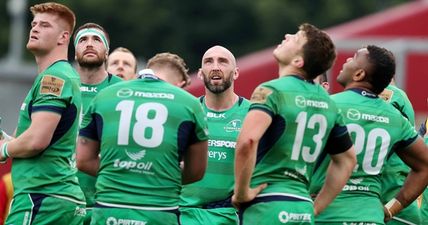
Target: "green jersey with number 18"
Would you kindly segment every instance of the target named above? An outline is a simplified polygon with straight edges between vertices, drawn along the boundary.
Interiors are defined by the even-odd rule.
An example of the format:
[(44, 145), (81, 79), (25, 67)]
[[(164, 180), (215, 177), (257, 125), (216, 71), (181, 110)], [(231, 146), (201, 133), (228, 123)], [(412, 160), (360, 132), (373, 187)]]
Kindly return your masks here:
[(100, 166), (97, 179), (95, 201), (102, 205), (112, 206), (119, 205), (131, 208), (137, 205), (140, 209), (149, 208), (177, 208), (181, 186), (181, 171), (179, 164), (182, 156), (191, 144), (208, 139), (208, 132), (205, 115), (197, 98), (185, 91), (155, 77), (148, 77), (117, 84), (104, 89), (94, 98), (85, 114), (80, 132), (81, 136), (100, 141)]
[[(320, 215), (316, 217), (316, 222), (365, 222), (378, 223), (382, 224), (384, 215), (380, 200), (381, 186), (381, 174), (388, 156), (392, 154), (394, 150), (400, 150), (406, 147), (415, 141), (417, 137), (416, 131), (406, 118), (390, 104), (373, 94), (361, 89), (350, 89), (332, 96), (343, 116), (349, 132), (353, 141), (357, 159), (357, 164), (349, 180), (342, 191), (332, 203)], [(315, 194), (319, 191), (325, 178), (325, 173), (330, 159), (327, 157), (320, 162), (320, 166), (314, 174), (314, 181), (312, 184), (312, 190)]]
[(295, 198), (311, 202), (308, 188), (315, 162), (320, 155), (324, 154), (323, 149), (327, 143), (338, 138), (347, 138), (347, 144), (338, 144), (336, 149), (330, 149), (332, 154), (348, 150), (351, 145), (345, 126), (335, 104), (324, 89), (310, 81), (306, 81), (297, 76), (289, 75), (262, 84), (252, 93), (250, 110), (263, 110), (272, 117), (272, 122), (260, 141), (258, 146), (256, 164), (251, 181), (251, 188), (264, 183), (269, 184), (257, 197)]
[(37, 193), (60, 197), (64, 197), (81, 202), (85, 200), (75, 175), (76, 170), (73, 166), (72, 157), (75, 151), (79, 119), (79, 113), (81, 108), (80, 79), (78, 74), (67, 61), (60, 60), (56, 62), (40, 73), (37, 77), (31, 89), (27, 95), (21, 107), (16, 136), (18, 137), (31, 126), (31, 114), (43, 111), (57, 113), (62, 116), (55, 130), (49, 146), (40, 153), (30, 158), (14, 158), (12, 166), (12, 175), (15, 195), (25, 193)]
[(230, 203), (230, 198), (233, 192), (234, 176), (234, 161), (236, 140), (241, 128), (242, 123), (248, 110), (250, 104), (248, 100), (240, 97), (233, 107), (226, 111), (216, 111), (209, 109), (206, 105), (203, 97), (201, 97), (201, 102), (207, 117), (210, 136), (208, 143), (209, 150), (208, 155), (208, 165), (203, 179), (197, 182), (183, 186), (180, 205), (186, 207), (207, 207), (211, 208), (220, 207), (233, 207)]

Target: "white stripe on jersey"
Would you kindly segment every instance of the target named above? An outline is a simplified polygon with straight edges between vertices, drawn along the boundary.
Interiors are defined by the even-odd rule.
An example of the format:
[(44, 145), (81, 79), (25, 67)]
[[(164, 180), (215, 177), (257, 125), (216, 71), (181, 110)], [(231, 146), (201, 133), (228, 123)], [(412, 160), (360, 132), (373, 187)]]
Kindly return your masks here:
[(265, 194), (260, 194), (255, 197), (259, 197), (276, 196), (282, 196), (291, 197), (303, 200), (308, 201), (313, 203), (312, 199), (296, 195), (292, 194), (282, 193), (263, 193)]
[(86, 205), (86, 202), (76, 200), (69, 197), (59, 195), (55, 195), (49, 194), (51, 195), (47, 195), (49, 196), (65, 200), (70, 201), (74, 203), (79, 204)]
[(109, 203), (101, 202), (97, 201), (98, 204), (104, 206), (122, 208), (135, 209), (142, 210), (159, 211), (175, 210), (179, 208), (178, 206), (168, 207), (145, 207), (130, 205), (126, 205)]

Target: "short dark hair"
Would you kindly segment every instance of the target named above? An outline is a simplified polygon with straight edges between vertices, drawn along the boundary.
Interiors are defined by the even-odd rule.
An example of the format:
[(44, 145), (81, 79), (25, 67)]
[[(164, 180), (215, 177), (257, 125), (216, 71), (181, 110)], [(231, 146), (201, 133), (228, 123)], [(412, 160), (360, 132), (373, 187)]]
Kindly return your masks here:
[(366, 47), (369, 53), (368, 56), (368, 60), (370, 64), (366, 72), (368, 76), (367, 77), (367, 81), (371, 84), (373, 89), (372, 91), (376, 94), (381, 93), (388, 85), (391, 81), (395, 74), (396, 65), (394, 56), (392, 52), (384, 48), (373, 45), (369, 45)]
[(86, 29), (89, 28), (94, 28), (102, 31), (104, 34), (106, 38), (108, 43), (107, 43), (109, 46), (110, 42), (109, 36), (107, 32), (101, 25), (94, 23), (86, 23), (77, 28), (73, 36), (73, 41), (75, 41), (76, 36), (80, 30)]
[(332, 66), (334, 61), (336, 57), (335, 47), (333, 43), (328, 34), (322, 31), (316, 27), (307, 23), (305, 23), (299, 26), (299, 30), (304, 31), (307, 41), (303, 47), (303, 56), (304, 64), (302, 69), (306, 72), (306, 79), (313, 79), (320, 74), (325, 72)]

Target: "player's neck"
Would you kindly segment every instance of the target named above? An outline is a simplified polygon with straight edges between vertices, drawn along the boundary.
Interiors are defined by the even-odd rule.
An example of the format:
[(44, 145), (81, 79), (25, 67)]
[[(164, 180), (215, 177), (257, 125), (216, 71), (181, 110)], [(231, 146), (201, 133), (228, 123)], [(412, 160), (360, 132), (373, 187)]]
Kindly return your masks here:
[(52, 51), (46, 54), (42, 54), (34, 53), (35, 59), (38, 66), (38, 73), (40, 73), (47, 69), (48, 67), (57, 61), (62, 60), (67, 60), (67, 51), (63, 51), (62, 49), (55, 49), (57, 50), (52, 50)]
[(279, 77), (282, 77), (292, 75), (296, 75), (302, 77), (304, 79), (305, 79), (304, 72), (303, 74), (302, 70), (289, 64), (290, 65), (287, 65), (279, 64)]
[(78, 72), (80, 75), (81, 83), (84, 84), (92, 84), (90, 85), (98, 84), (105, 80), (105, 79), (108, 75), (107, 71), (105, 69), (104, 63), (102, 66), (96, 68), (92, 68), (82, 67), (78, 66)]
[(205, 99), (205, 103), (208, 108), (215, 111), (224, 111), (229, 109), (233, 107), (234, 104), (238, 101), (239, 97), (234, 93), (232, 88), (229, 88), (229, 89), (220, 94), (216, 94), (209, 91), (206, 91)]

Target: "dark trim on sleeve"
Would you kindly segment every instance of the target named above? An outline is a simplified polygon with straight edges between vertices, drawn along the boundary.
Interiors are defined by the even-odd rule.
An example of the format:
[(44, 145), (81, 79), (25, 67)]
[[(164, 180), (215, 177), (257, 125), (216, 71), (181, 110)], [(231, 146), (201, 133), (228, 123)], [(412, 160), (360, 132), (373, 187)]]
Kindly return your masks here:
[(31, 110), (31, 114), (32, 113), (40, 111), (47, 111), (56, 113), (61, 114), (67, 109), (61, 107), (55, 106), (32, 106)]
[(272, 112), (264, 107), (263, 107), (256, 105), (252, 105), (249, 110), (249, 111), (254, 110), (258, 110), (262, 111), (266, 113), (273, 118), (274, 116), (273, 112)]
[(197, 136), (195, 132), (195, 127), (196, 127), (195, 123), (194, 123), (190, 121), (185, 121), (180, 124), (180, 125), (177, 131), (177, 144), (178, 148), (179, 160), (183, 159), (182, 158), (182, 155), (184, 155), (189, 147), (191, 145), (199, 141), (200, 141)]
[(339, 126), (335, 126), (332, 130), (325, 146), (326, 151), (331, 155), (342, 153), (348, 150), (353, 144), (353, 143), (347, 131), (346, 127)]
[(98, 114), (94, 114), (96, 113), (92, 114), (92, 119), (90, 123), (85, 127), (80, 129), (79, 134), (79, 136), (85, 137), (93, 140), (101, 142), (101, 138), (103, 126), (103, 122), (102, 117)]
[(394, 145), (388, 156), (388, 159), (392, 154), (393, 152), (400, 151), (405, 151), (406, 148), (410, 145), (415, 142), (418, 137), (418, 135), (415, 136), (406, 140), (403, 140), (396, 143)]

